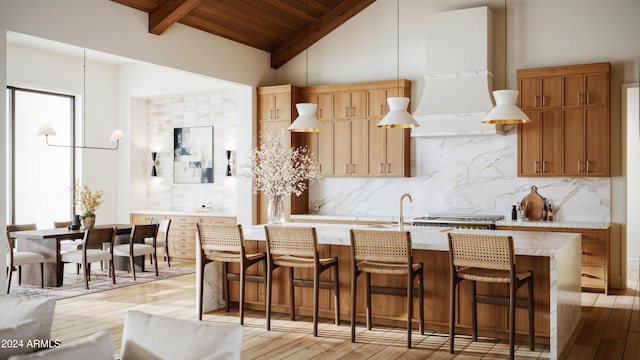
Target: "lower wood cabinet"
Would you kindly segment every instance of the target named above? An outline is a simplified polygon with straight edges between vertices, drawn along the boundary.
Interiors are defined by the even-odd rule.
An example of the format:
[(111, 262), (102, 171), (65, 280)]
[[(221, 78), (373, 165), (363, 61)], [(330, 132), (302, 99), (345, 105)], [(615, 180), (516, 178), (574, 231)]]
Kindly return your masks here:
[(563, 232), (580, 233), (582, 236), (582, 265), (581, 282), (583, 291), (603, 292), (608, 295), (609, 284), (610, 262), (609, 258), (610, 248), (610, 229), (604, 229), (565, 228), (545, 227), (506, 226), (495, 226), (499, 230), (528, 231), (555, 232)]
[(171, 219), (171, 223), (168, 236), (169, 248), (169, 252), (171, 259), (177, 258), (183, 260), (195, 261), (197, 248), (196, 243), (196, 223), (209, 223), (232, 224), (236, 224), (236, 217), (228, 216), (208, 216), (204, 215), (200, 216), (192, 215), (150, 214), (130, 213), (130, 220), (131, 224), (148, 224), (152, 218), (161, 219)]

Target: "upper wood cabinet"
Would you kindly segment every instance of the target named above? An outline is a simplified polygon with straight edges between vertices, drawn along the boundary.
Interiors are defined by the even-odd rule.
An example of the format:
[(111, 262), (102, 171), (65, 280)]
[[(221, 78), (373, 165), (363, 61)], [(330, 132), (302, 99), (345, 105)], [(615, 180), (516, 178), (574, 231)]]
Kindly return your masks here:
[[(350, 84), (315, 86), (303, 88), (301, 94), (303, 100), (319, 104), (317, 115), (327, 131), (305, 135), (305, 142), (318, 161), (323, 177), (337, 177), (354, 176), (361, 177), (394, 176), (410, 176), (410, 129), (384, 129), (376, 126), (388, 111), (386, 98), (396, 96), (406, 96), (411, 93), (410, 82), (406, 80), (385, 81)], [(332, 119), (326, 114), (333, 114)]]
[(266, 91), (259, 95), (258, 108), (258, 120), (263, 121), (268, 121), (291, 120), (292, 108), (291, 104), (292, 104), (290, 92), (279, 93), (273, 94)]
[(574, 177), (595, 176), (610, 176), (610, 166), (609, 73), (610, 63), (592, 64), (517, 70), (517, 75), (520, 88), (519, 104), (530, 118), (532, 123), (519, 125), (518, 130), (518, 176), (570, 176)]

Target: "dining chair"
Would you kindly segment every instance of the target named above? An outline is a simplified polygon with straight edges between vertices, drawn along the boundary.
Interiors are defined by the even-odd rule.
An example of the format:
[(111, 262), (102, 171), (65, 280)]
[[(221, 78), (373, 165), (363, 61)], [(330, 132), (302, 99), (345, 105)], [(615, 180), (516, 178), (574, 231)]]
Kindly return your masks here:
[(111, 227), (106, 228), (95, 228), (85, 230), (82, 242), (82, 248), (74, 251), (65, 252), (61, 254), (61, 261), (67, 263), (74, 263), (82, 265), (85, 288), (89, 290), (90, 272), (91, 272), (90, 263), (108, 261), (109, 265), (109, 274), (112, 278), (112, 284), (116, 283), (114, 264), (113, 242), (116, 234), (116, 229)]
[[(158, 234), (156, 240), (156, 247), (164, 248), (165, 255), (168, 267), (170, 267), (170, 258), (168, 242), (168, 238), (169, 230), (171, 223), (171, 219), (162, 219), (152, 218), (150, 222), (152, 224), (158, 224)], [(151, 237), (145, 240), (145, 244), (153, 246)], [(150, 257), (150, 263), (153, 264), (153, 259), (151, 254)]]
[(44, 264), (45, 260), (43, 255), (37, 253), (25, 251), (20, 251), (15, 248), (16, 239), (10, 236), (10, 233), (16, 231), (37, 230), (37, 226), (34, 222), (33, 224), (10, 224), (6, 225), (6, 236), (8, 243), (8, 249), (6, 257), (7, 271), (8, 275), (7, 280), (7, 293), (9, 295), (13, 271), (17, 266), (18, 272), (18, 285), (21, 285), (22, 275), (22, 266), (32, 264), (40, 264), (41, 286), (44, 289)]
[[(140, 256), (153, 255), (155, 270), (155, 275), (158, 276), (157, 251), (157, 243), (156, 243), (159, 224), (148, 224), (144, 225), (133, 225), (128, 243), (112, 246), (114, 256), (129, 257), (129, 270), (132, 271), (134, 280), (136, 280), (136, 275), (134, 262), (134, 258)], [(151, 239), (151, 246), (145, 243), (146, 239)]]
[[(355, 342), (356, 338), (355, 326), (356, 322), (356, 301), (357, 279), (360, 274), (365, 273), (366, 305), (366, 322), (368, 331), (372, 329), (372, 294), (377, 294), (401, 296), (407, 296), (407, 348), (411, 348), (412, 323), (413, 319), (413, 298), (417, 293), (419, 300), (419, 333), (424, 336), (424, 284), (423, 263), (413, 263), (412, 243), (410, 233), (405, 231), (393, 231), (361, 230), (351, 229), (350, 233), (352, 274), (351, 279), (351, 342)], [(404, 276), (405, 286), (401, 287), (383, 286), (371, 286), (371, 274), (395, 276)], [(414, 290), (413, 283), (417, 276), (418, 282), (418, 288)]]
[[(61, 253), (72, 251), (79, 250), (83, 240), (75, 239), (62, 239), (60, 242), (60, 249)], [(72, 221), (54, 221), (53, 224), (54, 228), (68, 228), (72, 223)], [(76, 271), (78, 275), (80, 271), (81, 264), (77, 263)]]
[[(532, 270), (524, 271), (516, 270), (516, 258), (514, 254), (513, 237), (505, 236), (474, 234), (449, 233), (450, 277), (450, 329), (449, 333), (450, 345), (450, 353), (454, 354), (456, 291), (461, 280), (471, 280), (471, 306), (472, 328), (472, 340), (477, 342), (477, 303), (482, 303), (505, 306), (509, 306), (509, 333), (510, 359), (514, 359), (515, 329), (515, 323), (516, 307), (528, 308), (529, 320), (529, 335), (530, 351), (535, 350), (534, 313), (533, 274)], [(482, 282), (494, 284), (505, 284), (509, 286), (509, 297), (500, 297), (477, 294), (476, 282)], [(523, 284), (528, 284), (528, 301), (516, 297), (516, 293)]]
[[(270, 330), (273, 273), (279, 267), (289, 267), (289, 287), (291, 320), (295, 320), (295, 286), (313, 288), (313, 335), (317, 337), (318, 329), (318, 308), (319, 288), (332, 289), (334, 293), (335, 324), (340, 326), (339, 274), (337, 257), (325, 258), (319, 257), (316, 229), (312, 227), (270, 226), (265, 226), (267, 249), (267, 285), (266, 308), (266, 329)], [(294, 268), (313, 269), (313, 280), (298, 278), (294, 277)], [(324, 271), (332, 268), (334, 272), (334, 281), (321, 281), (320, 276)]]
[[(247, 269), (263, 260), (263, 274), (266, 274), (266, 268), (265, 253), (246, 253), (242, 225), (212, 224), (197, 223), (197, 234), (198, 248), (201, 254), (198, 265), (202, 274), (199, 285), (199, 320), (202, 320), (203, 297), (205, 266), (214, 261), (220, 261), (223, 265), (223, 290), (226, 302), (226, 312), (230, 311), (230, 280), (240, 280), (239, 304), (240, 324), (244, 325), (245, 289), (246, 281), (266, 283), (264, 275), (247, 275)], [(228, 263), (239, 263), (239, 273), (229, 273)]]

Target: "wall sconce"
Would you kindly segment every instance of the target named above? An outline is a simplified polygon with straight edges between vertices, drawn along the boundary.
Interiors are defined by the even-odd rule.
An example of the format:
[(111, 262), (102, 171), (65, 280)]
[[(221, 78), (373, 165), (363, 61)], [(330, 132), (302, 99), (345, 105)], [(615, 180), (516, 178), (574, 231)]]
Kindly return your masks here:
[(232, 156), (232, 151), (230, 150), (226, 150), (226, 157), (227, 161), (226, 172), (226, 176), (232, 176), (232, 167), (233, 163)]
[(156, 152), (152, 152), (151, 155), (152, 162), (151, 177), (156, 177), (158, 176), (157, 171), (157, 166), (159, 166), (159, 161), (157, 158), (158, 153)]

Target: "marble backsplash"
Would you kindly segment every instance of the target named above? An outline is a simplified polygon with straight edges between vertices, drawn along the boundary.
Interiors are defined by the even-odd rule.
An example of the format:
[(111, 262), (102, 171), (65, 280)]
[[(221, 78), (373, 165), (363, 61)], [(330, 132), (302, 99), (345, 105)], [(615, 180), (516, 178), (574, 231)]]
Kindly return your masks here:
[(517, 136), (515, 130), (506, 135), (412, 139), (412, 178), (325, 178), (309, 185), (310, 213), (325, 215), (368, 216), (387, 216), (398, 217), (400, 196), (405, 193), (411, 193), (414, 202), (404, 201), (404, 219), (437, 212), (450, 213), (500, 214), (510, 219), (512, 206), (529, 194), (532, 185), (536, 186), (540, 195), (549, 199), (554, 208), (556, 221), (610, 221), (611, 178), (520, 178), (516, 176), (517, 156)]

